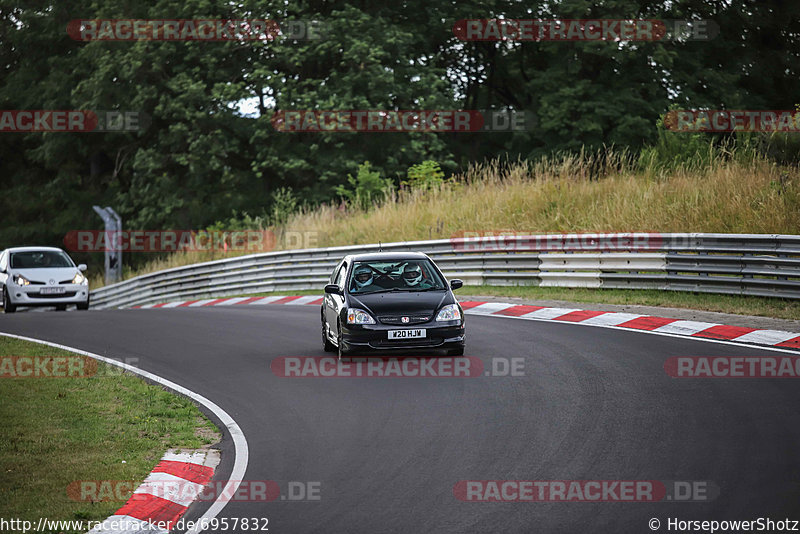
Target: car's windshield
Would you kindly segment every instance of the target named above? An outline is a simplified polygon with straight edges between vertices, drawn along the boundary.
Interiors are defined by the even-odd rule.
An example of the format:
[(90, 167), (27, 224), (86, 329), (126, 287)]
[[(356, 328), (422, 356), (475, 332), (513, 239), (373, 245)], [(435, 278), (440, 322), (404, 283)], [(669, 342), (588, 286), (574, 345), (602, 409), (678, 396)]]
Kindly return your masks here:
[(425, 259), (408, 259), (410, 260), (380, 261), (369, 261), (355, 262), (348, 283), (349, 293), (360, 294), (387, 291), (417, 291), (442, 290), (446, 288), (445, 283), (430, 261)]
[(51, 268), (74, 267), (74, 265), (70, 259), (65, 253), (58, 251), (41, 250), (39, 251), (29, 251), (12, 253), (10, 262), (11, 268), (20, 269), (43, 268)]

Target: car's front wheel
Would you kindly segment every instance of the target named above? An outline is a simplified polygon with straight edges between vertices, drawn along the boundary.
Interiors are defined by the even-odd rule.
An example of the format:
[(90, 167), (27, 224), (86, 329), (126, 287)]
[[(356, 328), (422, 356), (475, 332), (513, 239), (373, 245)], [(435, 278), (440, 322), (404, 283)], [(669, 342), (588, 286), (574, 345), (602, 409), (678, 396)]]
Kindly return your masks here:
[(322, 324), (322, 332), (323, 348), (325, 352), (336, 352), (337, 350), (333, 343), (332, 344), (329, 338), (327, 324), (323, 319)]
[(350, 350), (343, 350), (342, 332), (341, 323), (337, 321), (337, 342), (338, 348), (337, 346), (338, 357), (339, 361), (349, 359)]
[(14, 313), (16, 310), (16, 306), (10, 302), (10, 299), (4, 286), (2, 291), (3, 295), (3, 305), (4, 313)]
[(79, 303), (76, 305), (78, 310), (88, 310), (89, 308), (89, 299), (87, 296), (87, 299), (85, 303)]

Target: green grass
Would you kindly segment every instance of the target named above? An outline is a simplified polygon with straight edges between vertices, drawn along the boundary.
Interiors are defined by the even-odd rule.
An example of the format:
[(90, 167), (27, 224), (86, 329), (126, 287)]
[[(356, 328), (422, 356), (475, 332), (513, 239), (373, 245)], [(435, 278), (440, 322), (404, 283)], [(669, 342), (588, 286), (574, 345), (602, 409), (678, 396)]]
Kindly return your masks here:
[[(0, 474), (0, 517), (37, 521), (39, 517), (67, 520), (104, 520), (125, 502), (76, 502), (68, 497), (67, 488), (71, 482), (85, 480), (142, 481), (169, 448), (200, 448), (219, 440), (217, 429), (190, 400), (168, 392), (116, 367), (98, 363), (96, 375), (85, 378), (0, 378)], [(68, 352), (37, 344), (0, 336), (0, 356), (75, 356)]]
[(317, 295), (321, 297), (323, 296), (323, 289), (321, 288), (317, 290), (307, 290), (285, 291), (265, 292), (259, 293), (239, 294), (225, 298), (246, 297), (280, 296), (294, 296)]
[(572, 288), (562, 288), (527, 286), (464, 286), (456, 294), (476, 296), (513, 297), (535, 300), (559, 300), (583, 303), (658, 306), (778, 318), (785, 319), (800, 320), (800, 301), (773, 298), (650, 290)]
[[(556, 300), (592, 304), (641, 305), (647, 306), (667, 307), (796, 320), (800, 320), (800, 301), (773, 298), (652, 290), (572, 288), (563, 288), (528, 286), (476, 286), (468, 285), (456, 291), (456, 295), (463, 301), (465, 296), (480, 298), (481, 296), (522, 298), (532, 300)], [(247, 297), (281, 295), (323, 295), (322, 287), (318, 290), (285, 291), (235, 295), (235, 297)]]
[[(797, 234), (800, 227), (800, 169), (780, 166), (766, 160), (716, 157), (707, 165), (658, 170), (622, 164), (618, 155), (598, 171), (592, 158), (547, 159), (501, 165), (497, 162), (476, 165), (437, 189), (395, 191), (389, 198), (366, 208), (334, 202), (304, 209), (292, 215), (284, 226), (267, 228), (279, 234), (290, 231), (315, 235), (319, 247), (449, 238), (468, 232), (512, 231), (522, 233), (681, 232)], [(594, 289), (493, 287), (481, 289), (482, 294), (596, 303), (665, 306), (792, 319), (800, 318), (797, 303), (780, 299), (655, 291)], [(141, 266), (137, 271), (126, 271), (126, 277), (228, 256), (220, 253), (179, 252)], [(322, 294), (318, 291), (291, 292), (287, 294)], [(102, 285), (101, 279), (92, 280), (93, 289)], [(460, 293), (467, 294), (478, 290), (466, 287)]]
[[(285, 232), (307, 233), (314, 236), (319, 247), (449, 238), (468, 232), (514, 231), (519, 233), (682, 232), (797, 234), (800, 226), (800, 170), (796, 167), (783, 167), (761, 158), (748, 161), (718, 157), (706, 166), (688, 166), (669, 170), (643, 169), (620, 164), (607, 165), (598, 171), (594, 159), (575, 157), (561, 160), (545, 158), (502, 165), (496, 161), (474, 166), (441, 186), (427, 190), (397, 190), (384, 201), (365, 208), (334, 202), (306, 208), (292, 215), (283, 226), (256, 229), (275, 231), (279, 250), (288, 244), (280, 237)], [(242, 252), (178, 252), (125, 270), (125, 278), (189, 264), (246, 254)], [(104, 283), (98, 273), (90, 282), (94, 290)]]

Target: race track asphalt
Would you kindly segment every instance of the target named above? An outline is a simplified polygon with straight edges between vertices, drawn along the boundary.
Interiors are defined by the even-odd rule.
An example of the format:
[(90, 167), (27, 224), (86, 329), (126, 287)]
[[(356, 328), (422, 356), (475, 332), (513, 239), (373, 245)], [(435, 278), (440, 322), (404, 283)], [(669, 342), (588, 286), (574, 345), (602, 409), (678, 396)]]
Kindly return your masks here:
[[(200, 393), (227, 411), (243, 430), (250, 450), (246, 481), (275, 481), (285, 493), (291, 481), (319, 483), (319, 501), (230, 502), (218, 517), (268, 517), (271, 533), (482, 532), (652, 532), (647, 521), (657, 517), (666, 532), (668, 518), (690, 520), (800, 519), (800, 379), (673, 379), (665, 373), (664, 361), (671, 356), (752, 356), (781, 355), (761, 349), (584, 326), (467, 315), (467, 356), (480, 358), (490, 370), (493, 358), (523, 358), (525, 376), (480, 376), (473, 378), (284, 378), (274, 375), (269, 364), (277, 357), (323, 356), (319, 332), (319, 309), (315, 306), (267, 306), (31, 313), (0, 316), (0, 331), (57, 342), (113, 358), (138, 359), (137, 366)], [(695, 502), (462, 502), (454, 496), (453, 487), (459, 480), (625, 480), (702, 481), (720, 488), (715, 500)], [(224, 479), (230, 471), (233, 449), (228, 439), (222, 443), (223, 462), (215, 477)], [(195, 504), (189, 515), (196, 518), (208, 505)]]

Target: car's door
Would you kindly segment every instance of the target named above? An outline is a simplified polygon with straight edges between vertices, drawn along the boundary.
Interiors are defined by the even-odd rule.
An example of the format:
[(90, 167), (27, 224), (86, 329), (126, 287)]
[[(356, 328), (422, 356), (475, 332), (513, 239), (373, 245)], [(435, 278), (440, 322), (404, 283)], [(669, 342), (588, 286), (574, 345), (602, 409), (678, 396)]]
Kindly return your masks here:
[[(344, 295), (326, 294), (325, 297), (326, 307), (325, 305), (326, 321), (329, 326), (330, 330), (334, 335), (338, 335), (337, 323), (337, 319), (341, 310), (344, 305)], [(342, 261), (335, 272), (331, 283), (336, 284), (344, 293), (345, 282), (345, 278), (347, 270), (347, 262)]]
[[(329, 323), (329, 316), (328, 312), (333, 304), (333, 302), (328, 293), (323, 293), (323, 300), (321, 305), (322, 309), (322, 318), (324, 322)], [(335, 283), (336, 278), (340, 268), (342, 264), (342, 260), (334, 267), (327, 283), (331, 284)]]
[(8, 272), (9, 264), (8, 260), (9, 254), (7, 250), (0, 252), (0, 287), (4, 284), (9, 275)]

